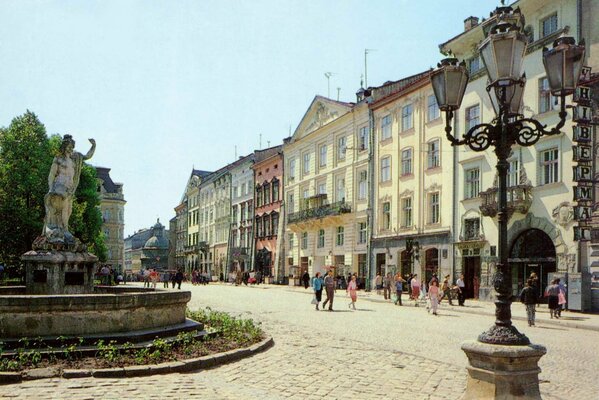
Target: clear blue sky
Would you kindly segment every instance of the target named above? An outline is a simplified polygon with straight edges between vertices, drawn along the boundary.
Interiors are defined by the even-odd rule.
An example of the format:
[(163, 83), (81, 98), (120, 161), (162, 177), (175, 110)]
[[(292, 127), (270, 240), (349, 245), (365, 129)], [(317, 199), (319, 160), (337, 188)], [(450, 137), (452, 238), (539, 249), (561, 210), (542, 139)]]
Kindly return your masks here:
[(335, 73), (330, 79), (331, 97), (336, 98), (340, 86), (340, 101), (354, 101), (364, 69), (364, 48), (377, 49), (368, 55), (368, 85), (374, 86), (428, 69), (439, 61), (438, 44), (463, 31), (463, 20), (470, 15), (485, 17), (499, 4), (499, 0), (385, 0), (355, 0), (137, 1), (42, 1), (0, 1), (0, 126), (7, 126), (12, 118), (30, 109), (36, 113), (50, 133), (72, 134), (77, 141), (77, 150), (84, 153), (90, 148), (86, 138), (94, 137), (99, 145), (91, 164), (110, 167), (113, 180), (124, 183), (126, 235), (153, 224), (158, 216), (167, 227), (192, 169), (215, 170), (234, 160), (236, 144), (240, 156), (259, 148), (259, 133), (263, 146), (279, 144), (295, 128), (315, 94), (327, 95), (326, 71)]

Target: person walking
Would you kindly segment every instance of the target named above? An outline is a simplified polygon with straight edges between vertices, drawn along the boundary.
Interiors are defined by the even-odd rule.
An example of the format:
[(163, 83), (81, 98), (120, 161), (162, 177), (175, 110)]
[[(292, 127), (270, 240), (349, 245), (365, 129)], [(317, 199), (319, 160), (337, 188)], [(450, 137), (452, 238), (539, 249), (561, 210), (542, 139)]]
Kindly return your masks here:
[(153, 289), (156, 289), (158, 280), (158, 272), (155, 270), (157, 269), (152, 269), (150, 273), (150, 280)]
[(307, 289), (309, 285), (310, 281), (310, 277), (308, 271), (306, 270), (303, 275), (302, 278), (304, 285), (305, 289)]
[(411, 281), (413, 277), (413, 274), (410, 273), (408, 276), (407, 283), (408, 295), (410, 300), (413, 298), (412, 295)]
[(378, 296), (379, 295), (381, 294), (382, 284), (382, 278), (380, 274), (377, 274), (375, 278), (375, 285)]
[(456, 285), (458, 289), (458, 302), (459, 306), (464, 306), (465, 300), (465, 286), (464, 275), (460, 273), (460, 276), (456, 282)]
[(545, 294), (548, 298), (548, 305), (550, 312), (550, 317), (551, 319), (555, 318), (559, 318), (559, 315), (557, 314), (557, 310), (559, 306), (559, 287), (555, 279), (546, 287)]
[(402, 301), (401, 297), (403, 292), (403, 282), (405, 282), (400, 273), (398, 272), (395, 277), (395, 283), (396, 295), (397, 297), (395, 302), (393, 303), (396, 305), (402, 306)]
[(430, 300), (431, 308), (433, 315), (438, 315), (437, 310), (439, 302), (439, 289), (438, 284), (436, 280), (432, 280), (428, 291), (428, 299)]
[(333, 271), (329, 270), (327, 275), (324, 280), (324, 284), (326, 292), (327, 298), (324, 302), (322, 307), (324, 311), (327, 304), (329, 304), (328, 310), (333, 312), (333, 303), (336, 286), (335, 278), (333, 276)]
[(557, 278), (557, 284), (559, 288), (557, 314), (558, 318), (561, 318), (561, 313), (564, 308), (565, 310), (566, 300), (566, 289), (565, 284), (561, 283), (561, 279)]
[(313, 277), (312, 282), (312, 286), (314, 291), (314, 295), (316, 300), (315, 309), (319, 311), (319, 304), (322, 300), (323, 280), (322, 280), (320, 272), (317, 272), (315, 276)]
[(387, 299), (391, 300), (391, 298), (392, 276), (390, 272), (385, 276), (383, 283), (384, 289), (383, 287), (384, 299), (387, 300)]
[(441, 287), (442, 295), (440, 299), (439, 300), (439, 305), (445, 297), (447, 297), (449, 304), (449, 305), (453, 305), (451, 297), (451, 285), (449, 279), (450, 275), (449, 274), (445, 276), (445, 277)]
[(411, 291), (412, 297), (415, 301), (416, 306), (418, 306), (419, 296), (420, 298), (421, 284), (417, 274), (414, 274), (411, 279), (410, 282)]
[(352, 306), (355, 311), (356, 309), (355, 304), (357, 300), (357, 287), (356, 276), (354, 275), (355, 276), (351, 276), (351, 280), (349, 282), (347, 286), (347, 291), (351, 299), (351, 301), (348, 306), (348, 307), (352, 308)]
[(528, 323), (529, 327), (531, 326), (535, 326), (535, 307), (538, 301), (538, 295), (536, 289), (533, 284), (533, 280), (528, 278), (525, 288), (523, 288), (520, 294), (520, 301), (525, 305), (527, 314)]
[(175, 281), (177, 284), (177, 288), (180, 289), (181, 289), (181, 284), (183, 280), (184, 275), (183, 274), (183, 273), (180, 268), (175, 275)]
[[(529, 279), (531, 279), (533, 283), (532, 284), (536, 291), (538, 296), (540, 301), (541, 295), (542, 295), (538, 277), (536, 273), (535, 272), (531, 272)], [(537, 301), (537, 306), (539, 303), (539, 301)]]

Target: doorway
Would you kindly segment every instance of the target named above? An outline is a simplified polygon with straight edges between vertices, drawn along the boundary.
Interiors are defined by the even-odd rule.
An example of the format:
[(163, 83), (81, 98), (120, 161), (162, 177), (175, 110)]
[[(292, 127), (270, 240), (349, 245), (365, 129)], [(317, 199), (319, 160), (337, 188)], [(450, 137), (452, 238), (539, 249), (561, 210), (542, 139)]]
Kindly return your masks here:
[(555, 245), (549, 236), (541, 230), (537, 229), (528, 229), (520, 234), (514, 241), (512, 245), (508, 261), (511, 266), (512, 280), (512, 294), (516, 297), (524, 286), (526, 281), (532, 272), (536, 273), (539, 279), (539, 295), (541, 296), (545, 287), (548, 285), (548, 275), (552, 273), (556, 272), (556, 256)]
[(384, 268), (385, 264), (386, 257), (386, 253), (378, 253), (380, 254), (376, 254), (376, 274), (379, 275), (384, 276), (385, 272)]
[(480, 287), (480, 267), (481, 263), (479, 254), (475, 256), (467, 255), (469, 256), (464, 255), (463, 262), (463, 271), (465, 287), (464, 291), (465, 293), (465, 298), (478, 298), (478, 291)]

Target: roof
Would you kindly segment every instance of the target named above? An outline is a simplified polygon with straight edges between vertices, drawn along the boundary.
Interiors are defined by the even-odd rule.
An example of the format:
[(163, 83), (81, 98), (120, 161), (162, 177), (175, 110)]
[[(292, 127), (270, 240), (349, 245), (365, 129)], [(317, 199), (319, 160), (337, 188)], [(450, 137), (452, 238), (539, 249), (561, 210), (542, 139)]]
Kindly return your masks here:
[(199, 176), (199, 177), (203, 178), (211, 174), (213, 172), (207, 171), (192, 169), (192, 171), (191, 175)]
[(111, 169), (110, 168), (94, 166), (96, 172), (97, 178), (102, 180), (102, 185), (104, 188), (105, 192), (110, 193), (118, 193), (118, 189), (122, 184), (115, 183), (111, 178), (109, 173)]
[(266, 149), (256, 150), (255, 151), (255, 158), (254, 160), (256, 164), (264, 161), (282, 152), (282, 145), (278, 145)]
[(430, 78), (430, 74), (432, 70), (428, 70), (393, 82), (387, 82), (380, 87), (370, 88), (372, 94), (373, 102), (371, 105), (372, 108), (376, 108), (384, 104), (389, 100), (395, 99), (397, 97), (406, 94), (423, 83), (428, 83)]

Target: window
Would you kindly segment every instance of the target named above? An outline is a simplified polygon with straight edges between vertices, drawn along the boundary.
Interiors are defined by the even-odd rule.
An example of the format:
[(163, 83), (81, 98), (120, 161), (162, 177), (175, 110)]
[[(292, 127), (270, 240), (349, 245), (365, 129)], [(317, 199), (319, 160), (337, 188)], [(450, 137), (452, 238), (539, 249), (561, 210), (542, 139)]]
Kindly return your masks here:
[(479, 71), (482, 68), (480, 56), (478, 56), (468, 60), (468, 66), (470, 74), (473, 74)]
[(245, 204), (241, 204), (240, 208), (241, 210), (240, 215), (241, 213), (241, 221), (245, 221), (246, 219), (246, 204), (244, 203)]
[(272, 201), (275, 202), (279, 201), (279, 181), (276, 179), (274, 179), (272, 183)]
[(345, 201), (345, 179), (340, 177), (338, 177), (336, 183), (336, 201)]
[(301, 248), (303, 249), (307, 249), (308, 245), (308, 233), (306, 232), (302, 232), (301, 237)]
[(381, 159), (381, 167), (380, 174), (381, 172), (380, 178), (381, 182), (386, 182), (390, 180), (391, 180), (391, 161), (390, 157), (386, 157)]
[(359, 172), (358, 191), (358, 196), (357, 196), (359, 200), (363, 200), (366, 199), (367, 195), (367, 171), (364, 170)]
[(383, 213), (382, 224), (382, 228), (386, 230), (390, 229), (391, 225), (390, 202), (384, 202), (383, 205), (382, 209)]
[(340, 226), (341, 227), (337, 227), (336, 232), (336, 245), (339, 246), (343, 246), (344, 244), (344, 227)]
[(408, 198), (404, 198), (401, 200), (402, 214), (402, 222), (401, 226), (405, 228), (413, 226), (412, 225), (412, 199), (413, 198), (409, 197)]
[(322, 194), (326, 194), (326, 182), (322, 182), (318, 184), (317, 190), (317, 194), (322, 195)]
[(510, 160), (509, 163), (507, 179), (507, 187), (511, 187), (516, 186), (519, 184), (519, 164), (518, 160)]
[(270, 192), (270, 184), (266, 183), (264, 186), (263, 193), (263, 204), (266, 205), (271, 203)]
[(245, 195), (247, 194), (246, 189), (246, 185), (244, 182), (241, 186), (241, 195)]
[(278, 233), (278, 227), (279, 217), (278, 213), (274, 213), (271, 215), (272, 227), (271, 231), (273, 236), (276, 236)]
[(264, 231), (264, 236), (271, 236), (271, 219), (269, 216), (265, 216), (263, 219)]
[(288, 236), (288, 241), (290, 250), (291, 249), (294, 247), (294, 235), (293, 233), (289, 233)]
[(346, 155), (347, 145), (347, 141), (345, 136), (342, 136), (338, 138), (338, 152), (337, 156), (338, 160), (344, 160)]
[(289, 180), (294, 180), (295, 178), (295, 158), (291, 158), (289, 162), (289, 169), (288, 167), (289, 173)]
[(256, 220), (256, 235), (257, 237), (261, 237), (263, 236), (263, 232), (262, 230), (263, 228), (262, 219), (261, 217), (257, 217)]
[(402, 108), (402, 118), (401, 123), (402, 127), (402, 131), (410, 130), (413, 126), (413, 106), (412, 104), (408, 104)]
[(358, 224), (358, 244), (365, 244), (367, 240), (367, 226), (366, 222), (361, 222), (359, 223)]
[(480, 105), (476, 105), (471, 107), (466, 108), (465, 115), (465, 119), (466, 123), (465, 130), (466, 132), (472, 127), (480, 123)]
[(544, 113), (553, 110), (557, 108), (557, 98), (551, 94), (549, 83), (547, 78), (546, 77), (539, 79), (539, 113)]
[(440, 166), (440, 153), (439, 148), (440, 144), (439, 140), (433, 140), (427, 144), (427, 162), (428, 168), (435, 168)]
[(479, 168), (473, 168), (465, 171), (465, 198), (468, 199), (475, 198), (479, 196), (480, 188), (480, 172)]
[(559, 170), (558, 157), (559, 155), (557, 147), (549, 150), (542, 151), (539, 158), (540, 162), (540, 185), (544, 185), (552, 183), (558, 182), (559, 176)]
[(318, 238), (317, 247), (319, 248), (323, 248), (325, 244), (325, 231), (324, 229), (320, 229), (318, 233)]
[(429, 194), (429, 224), (438, 224), (440, 221), (440, 211), (439, 192)]
[(303, 173), (304, 175), (308, 175), (310, 172), (310, 153), (305, 153), (303, 156)]
[(391, 114), (384, 116), (381, 121), (381, 140), (385, 140), (391, 138)]
[(369, 126), (364, 126), (359, 129), (358, 136), (358, 148), (360, 151), (368, 149), (369, 144), (368, 127)]
[(288, 213), (293, 213), (294, 211), (294, 195), (292, 194), (288, 194), (287, 209)]
[(464, 230), (465, 234), (464, 236), (464, 240), (476, 240), (480, 238), (480, 218), (471, 218), (469, 219), (465, 219), (464, 224)]
[(401, 172), (402, 176), (404, 175), (408, 175), (412, 174), (412, 150), (413, 149), (409, 148), (402, 151), (401, 164), (402, 162)]
[(541, 37), (545, 37), (549, 35), (550, 35), (558, 30), (558, 23), (557, 14), (554, 14), (546, 18), (541, 21)]
[(232, 221), (233, 223), (237, 223), (238, 210), (238, 206), (236, 205), (232, 207)]
[(429, 95), (428, 98), (428, 122), (430, 122), (440, 117), (440, 110), (437, 103), (436, 97), (433, 95)]
[(327, 159), (327, 145), (325, 144), (326, 145), (321, 145), (319, 149), (319, 165), (322, 169), (322, 167), (326, 167)]

